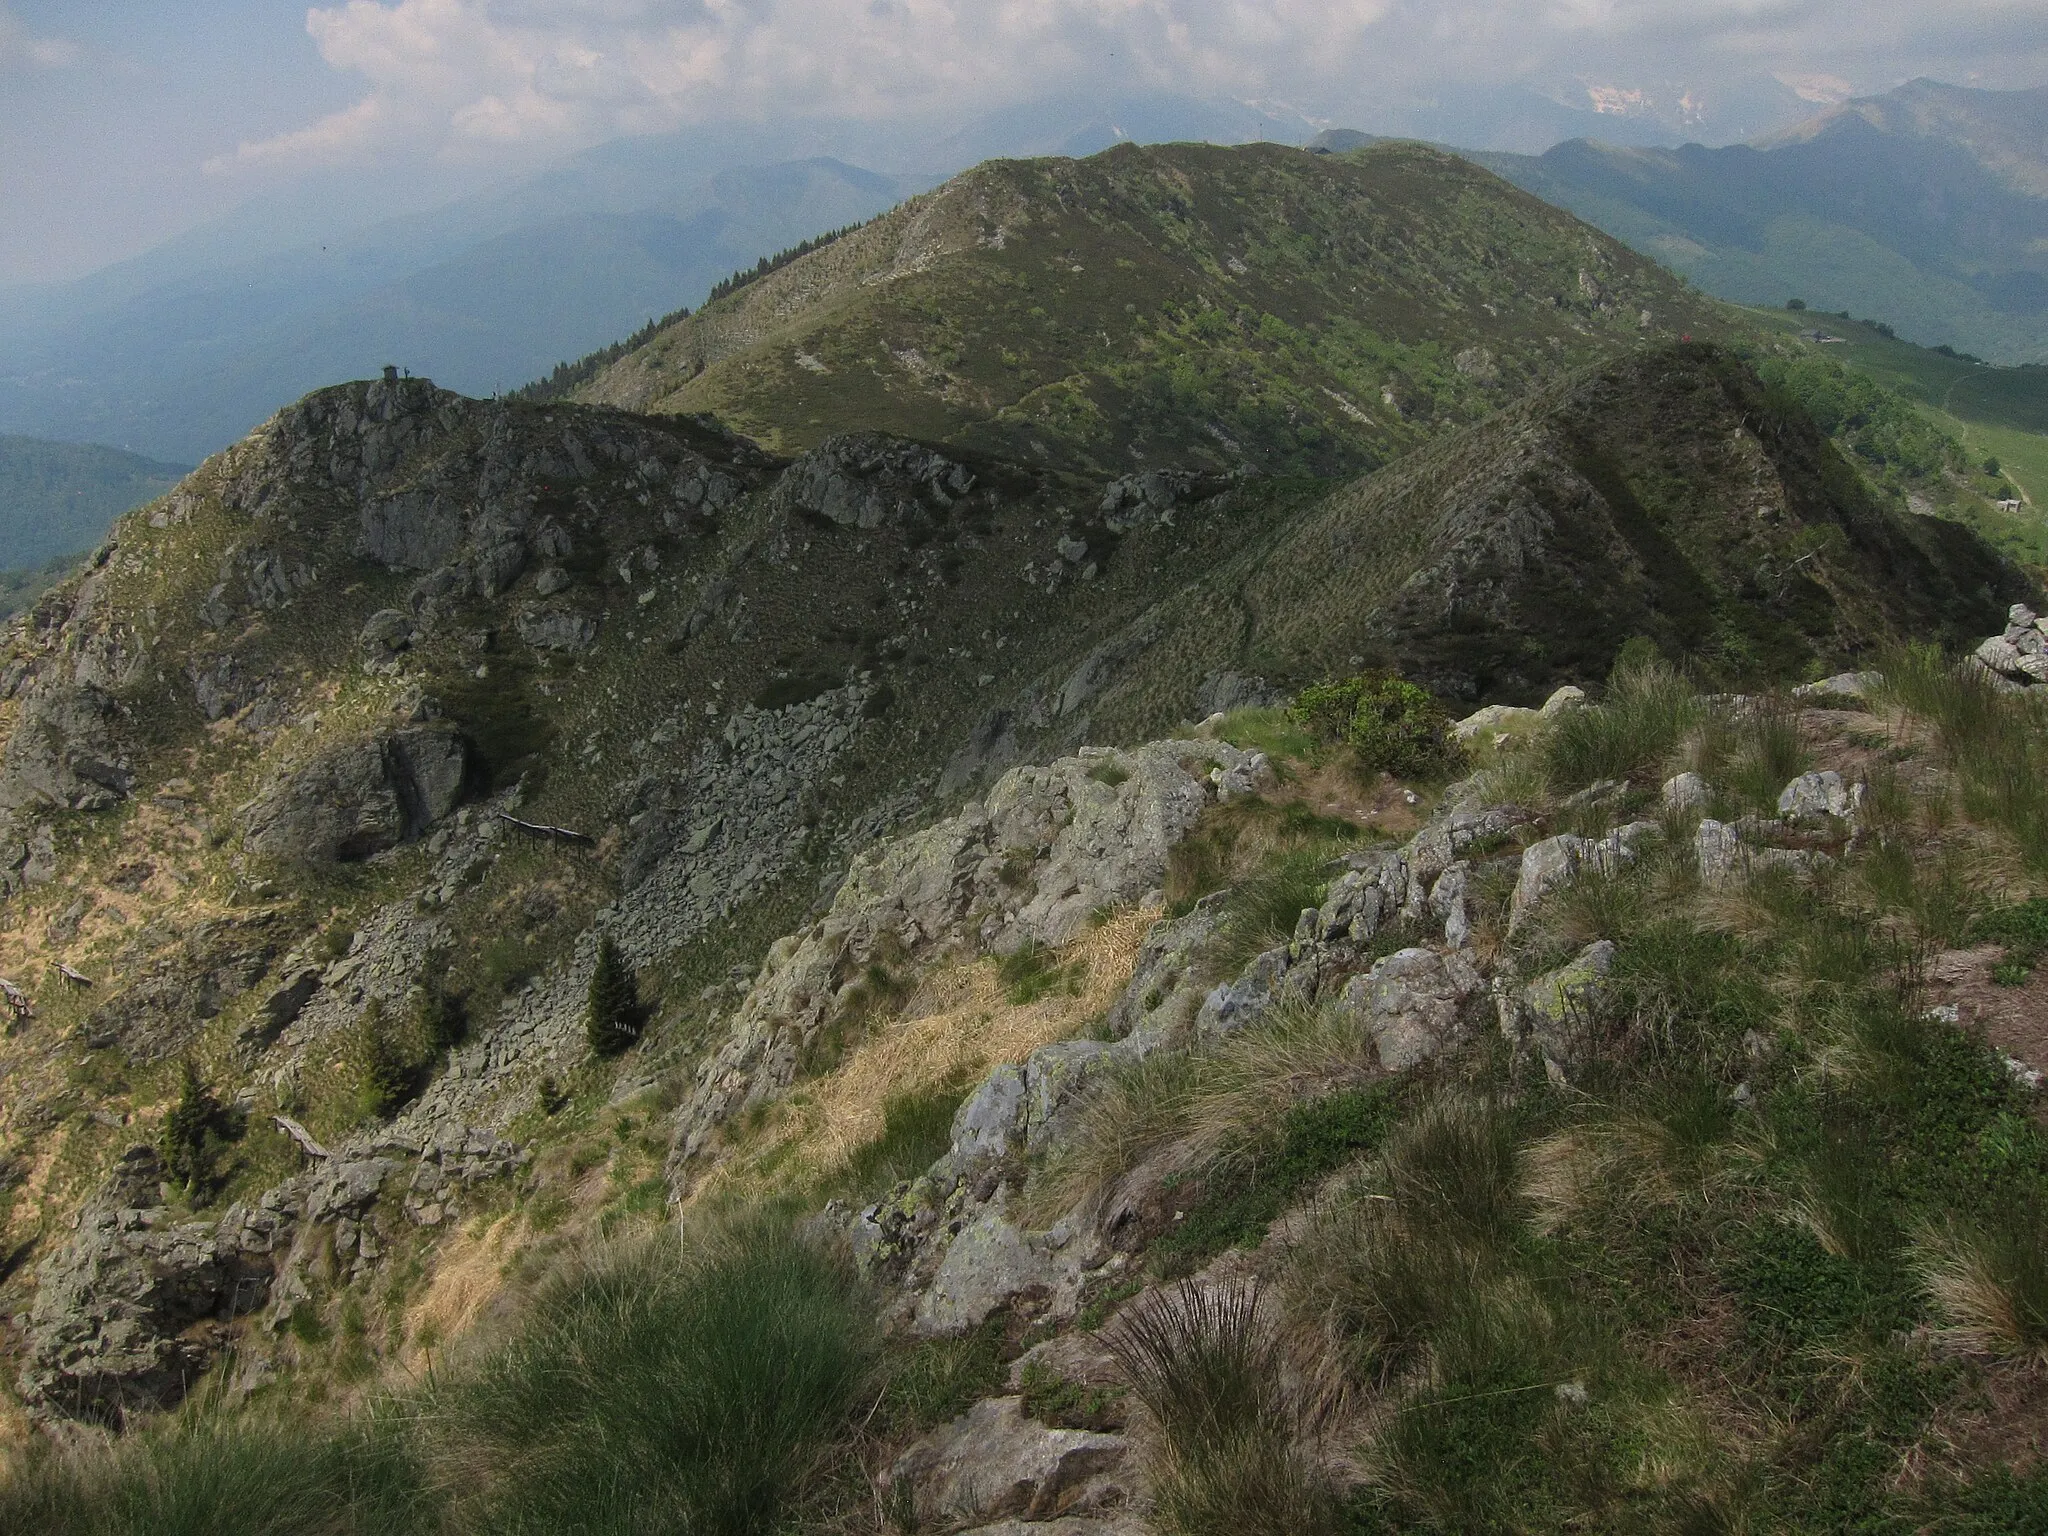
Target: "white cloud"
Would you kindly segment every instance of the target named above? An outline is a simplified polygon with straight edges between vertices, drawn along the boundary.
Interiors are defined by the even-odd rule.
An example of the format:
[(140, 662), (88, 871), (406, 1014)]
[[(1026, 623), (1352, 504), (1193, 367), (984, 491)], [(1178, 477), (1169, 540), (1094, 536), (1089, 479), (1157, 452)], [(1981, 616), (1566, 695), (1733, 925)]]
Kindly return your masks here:
[(67, 67), (79, 61), (80, 51), (75, 43), (61, 38), (32, 36), (27, 28), (4, 4), (0, 4), (0, 71), (16, 68), (51, 69)]
[(294, 131), (242, 146), (214, 168), (343, 159), (400, 147), (456, 159), (514, 151), (547, 152), (716, 117), (827, 113), (865, 117), (991, 108), (1051, 90), (1156, 88), (1248, 98), (1348, 103), (1426, 83), (1581, 77), (1597, 66), (1602, 91), (1635, 89), (1631, 75), (1694, 79), (1739, 70), (1776, 72), (1803, 95), (1847, 89), (1843, 75), (1882, 85), (1916, 71), (1913, 59), (2048, 57), (2042, 0), (1669, 0), (1096, 0), (351, 0), (307, 12), (307, 30), (325, 62), (366, 82), (357, 105)]

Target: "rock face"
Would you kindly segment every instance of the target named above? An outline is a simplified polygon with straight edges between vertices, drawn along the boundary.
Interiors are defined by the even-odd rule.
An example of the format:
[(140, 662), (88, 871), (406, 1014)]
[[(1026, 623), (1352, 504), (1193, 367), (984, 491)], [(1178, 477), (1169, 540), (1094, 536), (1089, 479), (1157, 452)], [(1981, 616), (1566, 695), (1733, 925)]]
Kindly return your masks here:
[(118, 1423), (131, 1412), (168, 1406), (179, 1400), (207, 1366), (234, 1318), (259, 1310), (268, 1298), (274, 1255), (290, 1227), (273, 1212), (236, 1205), (215, 1222), (171, 1223), (156, 1190), (162, 1170), (152, 1149), (136, 1146), (122, 1158), (107, 1189), (78, 1216), (76, 1237), (44, 1263), (25, 1338), (29, 1362), (19, 1382), (25, 1401), (41, 1412)]
[(245, 848), (264, 858), (312, 864), (357, 861), (416, 837), (450, 813), (462, 798), (469, 767), (469, 748), (459, 732), (446, 725), (428, 724), (335, 745), (266, 787), (242, 811)]
[(116, 737), (122, 711), (109, 694), (95, 685), (53, 684), (27, 699), (0, 765), (0, 811), (40, 806), (72, 810), (104, 810), (126, 797), (133, 781), (128, 756)]
[(1390, 1071), (1404, 1071), (1458, 1043), (1468, 1032), (1465, 1003), (1482, 989), (1482, 978), (1458, 952), (1442, 953), (1423, 947), (1410, 947), (1378, 961), (1367, 975), (1353, 978), (1342, 992), (1345, 1006), (1358, 1014), (1371, 1034), (1384, 1067)]
[(1556, 1082), (1567, 1082), (1583, 1063), (1617, 950), (1613, 942), (1601, 939), (1583, 949), (1573, 960), (1518, 990), (1504, 990), (1497, 998), (1501, 1030), (1510, 1043), (1531, 1042), (1540, 1053), (1549, 1076)]
[(831, 1017), (840, 994), (886, 943), (915, 956), (965, 936), (979, 948), (1005, 954), (1030, 943), (1057, 947), (1078, 934), (1098, 907), (1135, 901), (1164, 881), (1168, 850), (1190, 829), (1215, 792), (1210, 769), (1239, 770), (1255, 755), (1215, 741), (1170, 741), (1124, 751), (1097, 750), (1006, 773), (986, 797), (925, 831), (879, 845), (855, 859), (825, 916), (813, 928), (777, 941), (735, 1019), (730, 1038), (700, 1073), (696, 1089), (675, 1116), (675, 1165), (679, 1167), (704, 1148), (724, 1119), (791, 1082), (803, 1047)]
[(1121, 1435), (1048, 1427), (1026, 1415), (1021, 1397), (1003, 1397), (978, 1401), (966, 1414), (926, 1436), (901, 1455), (889, 1470), (889, 1489), (905, 1489), (919, 1526), (953, 1528), (1015, 1516), (1027, 1531), (1045, 1528), (1037, 1524), (1075, 1513), (1092, 1513), (1122, 1502), (1125, 1492), (1111, 1477), (1127, 1459), (1128, 1443)]

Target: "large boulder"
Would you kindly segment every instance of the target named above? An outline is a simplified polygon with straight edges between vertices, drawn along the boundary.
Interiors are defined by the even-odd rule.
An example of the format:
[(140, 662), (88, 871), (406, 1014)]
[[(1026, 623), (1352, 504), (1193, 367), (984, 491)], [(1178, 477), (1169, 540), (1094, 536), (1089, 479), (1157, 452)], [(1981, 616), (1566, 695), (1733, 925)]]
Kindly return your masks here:
[(1390, 1071), (1404, 1071), (1456, 1044), (1467, 1034), (1466, 1002), (1482, 988), (1482, 978), (1467, 958), (1457, 951), (1443, 953), (1413, 946), (1379, 960), (1367, 974), (1350, 979), (1342, 995), (1344, 1008), (1358, 1016), (1373, 1038), (1383, 1066)]
[(246, 849), (263, 857), (298, 863), (329, 863), (362, 860), (419, 835), (454, 809), (462, 797), (470, 763), (469, 749), (460, 732), (443, 723), (430, 723), (337, 744), (268, 784), (241, 812)]
[(917, 444), (875, 433), (851, 433), (828, 438), (789, 467), (772, 492), (777, 509), (816, 517), (840, 526), (865, 529), (920, 520), (943, 512), (973, 489), (976, 478), (969, 469)]
[(1091, 1511), (1123, 1502), (1123, 1489), (1110, 1479), (1125, 1461), (1129, 1445), (1122, 1435), (1049, 1427), (1027, 1415), (1022, 1398), (1011, 1396), (979, 1401), (965, 1414), (914, 1443), (890, 1467), (888, 1486), (906, 1501), (920, 1526), (947, 1529), (1009, 1516), (1036, 1525), (1079, 1511)]

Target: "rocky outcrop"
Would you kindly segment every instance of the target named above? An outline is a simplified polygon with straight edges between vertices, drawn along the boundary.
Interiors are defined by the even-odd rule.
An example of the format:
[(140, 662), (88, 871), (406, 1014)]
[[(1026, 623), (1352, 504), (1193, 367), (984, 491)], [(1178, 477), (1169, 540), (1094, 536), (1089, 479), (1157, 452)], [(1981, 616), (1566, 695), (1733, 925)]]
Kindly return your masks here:
[(81, 1036), (88, 1049), (119, 1049), (133, 1062), (167, 1059), (186, 1049), (202, 1025), (263, 978), (285, 945), (286, 924), (273, 914), (204, 918), (162, 951), (124, 954), (113, 969), (117, 988), (87, 1014)]
[(1425, 947), (1409, 947), (1377, 961), (1368, 974), (1350, 979), (1342, 993), (1343, 1005), (1361, 1019), (1373, 1039), (1383, 1066), (1390, 1071), (1404, 1071), (1461, 1042), (1471, 1032), (1466, 1003), (1482, 990), (1482, 978), (1470, 962), (1454, 949), (1445, 954)]
[(772, 493), (773, 506), (784, 513), (812, 516), (841, 527), (870, 530), (894, 523), (908, 523), (940, 517), (975, 488), (975, 475), (964, 466), (916, 444), (875, 433), (852, 433), (829, 438), (788, 467)]
[(778, 1093), (792, 1080), (804, 1047), (832, 1016), (845, 990), (885, 944), (916, 957), (952, 941), (1003, 954), (1030, 944), (1058, 946), (1078, 934), (1098, 908), (1136, 901), (1163, 883), (1168, 853), (1217, 793), (1209, 771), (1246, 769), (1253, 755), (1222, 743), (1190, 740), (1153, 743), (1127, 751), (1095, 750), (1005, 774), (986, 797), (925, 831), (881, 844), (856, 858), (825, 916), (809, 930), (777, 941), (734, 1021), (729, 1039), (700, 1073), (696, 1088), (674, 1119), (677, 1170), (708, 1146), (718, 1126), (745, 1106)]
[(237, 1204), (215, 1221), (174, 1222), (157, 1191), (162, 1169), (150, 1147), (134, 1147), (121, 1158), (107, 1187), (80, 1211), (73, 1240), (44, 1263), (24, 1337), (28, 1362), (19, 1382), (24, 1401), (38, 1413), (119, 1423), (130, 1413), (174, 1405), (203, 1373), (234, 1320), (259, 1310), (267, 1302), (275, 1257), (290, 1233), (290, 1221), (274, 1210)]
[(1989, 637), (1978, 646), (1972, 657), (1974, 663), (2004, 687), (2028, 688), (2048, 683), (2048, 620), (2039, 616), (2024, 603), (2014, 603), (2009, 610), (2007, 627), (2002, 634)]
[(310, 864), (359, 861), (418, 836), (455, 809), (463, 794), (469, 769), (469, 749), (460, 732), (445, 724), (432, 723), (336, 744), (265, 786), (241, 812), (244, 848), (263, 858)]
[(1496, 998), (1501, 1032), (1513, 1045), (1532, 1044), (1540, 1054), (1548, 1076), (1556, 1083), (1567, 1083), (1584, 1063), (1609, 985), (1608, 978), (1618, 949), (1612, 941), (1600, 940), (1587, 946), (1569, 962), (1521, 988), (1503, 987)]

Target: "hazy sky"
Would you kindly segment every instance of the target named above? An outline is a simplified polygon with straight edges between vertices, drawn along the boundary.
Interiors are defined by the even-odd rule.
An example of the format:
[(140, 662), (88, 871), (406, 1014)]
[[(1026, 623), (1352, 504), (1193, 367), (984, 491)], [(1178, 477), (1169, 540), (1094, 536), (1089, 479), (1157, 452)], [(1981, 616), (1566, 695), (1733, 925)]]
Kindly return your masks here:
[(1290, 107), (1320, 121), (1369, 127), (1390, 101), (1522, 82), (1578, 104), (1635, 90), (1707, 100), (1738, 82), (1773, 75), (1813, 101), (1886, 88), (1917, 75), (2004, 88), (2048, 84), (2048, 0), (1039, 0), (348, 0), (310, 8), (287, 0), (0, 0), (0, 282), (67, 277), (130, 254), (257, 194), (348, 183), (414, 206), (618, 136), (756, 114), (970, 114), (1055, 91), (1161, 88)]

